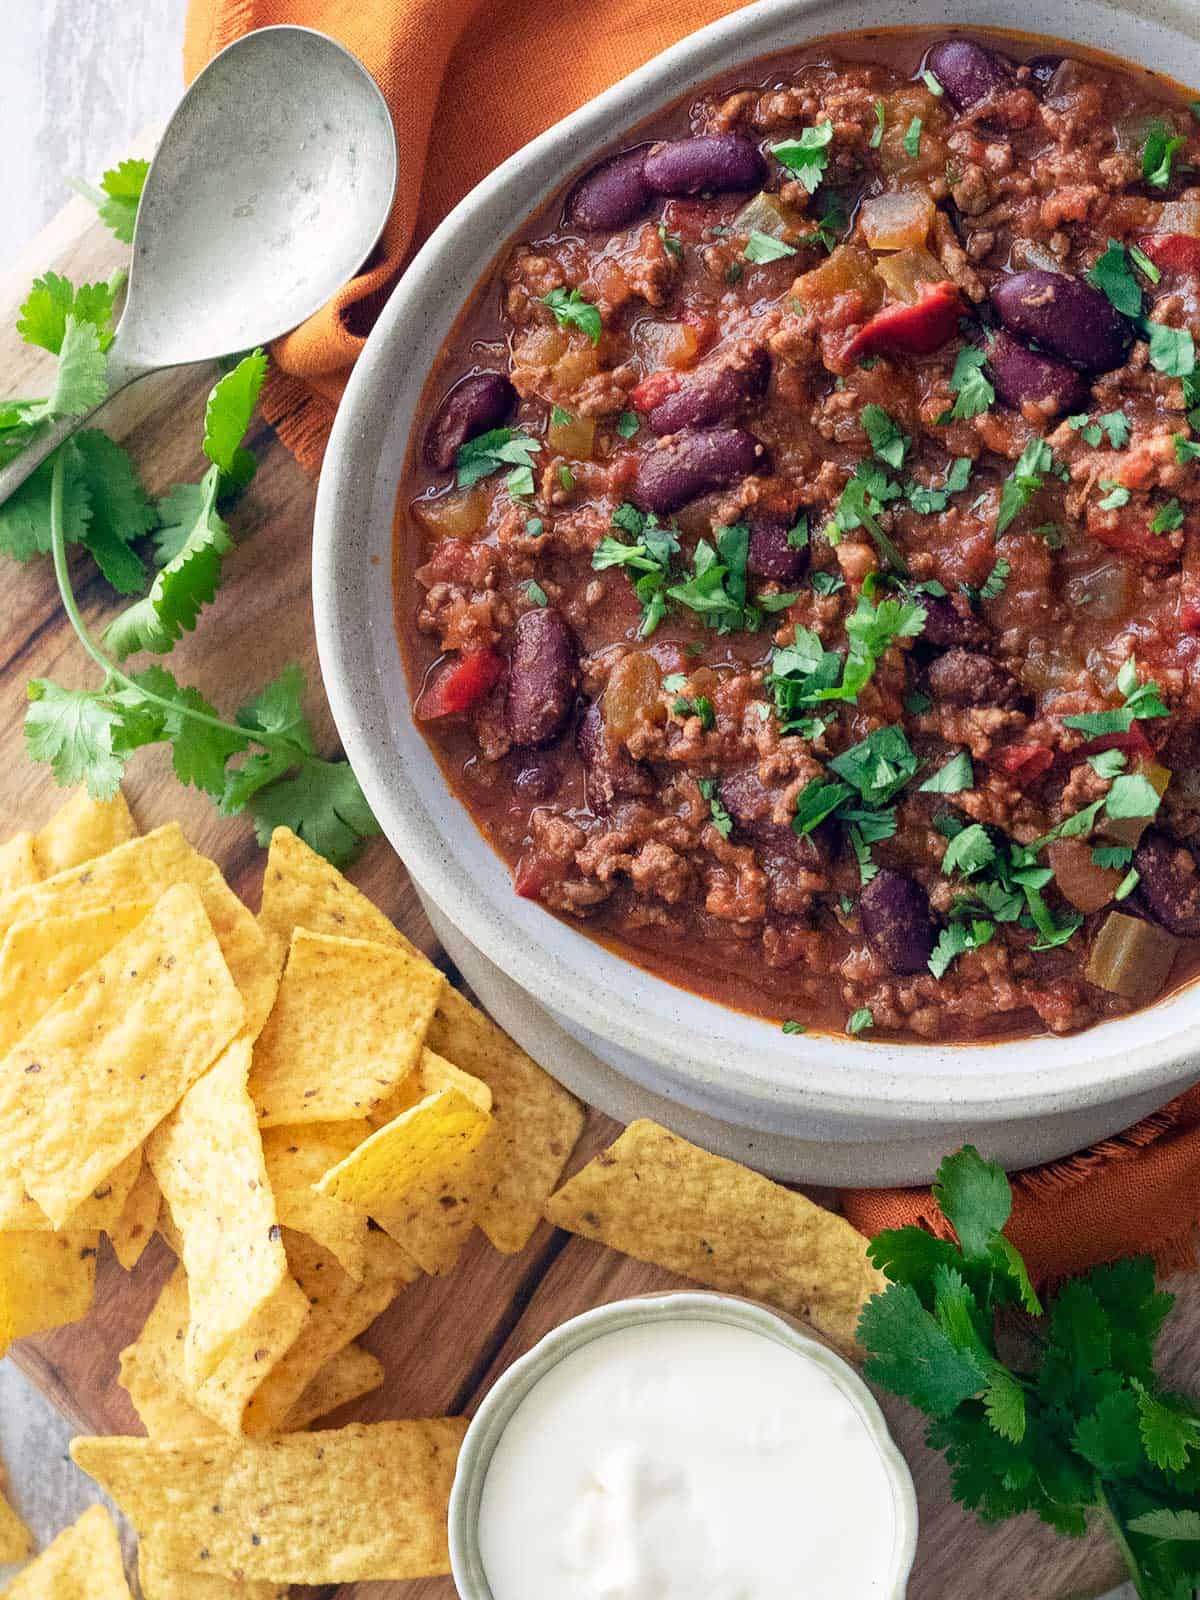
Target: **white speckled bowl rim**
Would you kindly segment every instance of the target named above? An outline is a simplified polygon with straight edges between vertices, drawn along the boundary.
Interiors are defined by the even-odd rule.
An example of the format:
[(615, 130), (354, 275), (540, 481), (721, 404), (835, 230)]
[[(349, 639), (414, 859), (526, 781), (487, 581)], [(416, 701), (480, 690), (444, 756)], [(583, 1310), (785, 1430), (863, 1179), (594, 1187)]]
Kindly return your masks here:
[[(407, 437), (426, 374), (463, 303), (501, 245), (539, 204), (622, 132), (711, 77), (820, 35), (862, 26), (862, 9), (848, 0), (761, 0), (685, 39), (530, 143), (475, 188), (429, 238), (392, 294), (354, 370), (330, 439), (317, 498), (313, 575), (316, 632), (325, 684), (346, 752), (382, 825), (419, 886), (482, 953), (542, 1005), (636, 1059), (631, 1074), (643, 1089), (681, 1099), (699, 1099), (734, 1124), (794, 1131), (822, 1114), (876, 1119), (894, 1129), (1067, 1115), (1161, 1089), (1164, 1101), (1197, 1073), (1200, 988), (1193, 986), (1146, 1010), (1076, 1035), (980, 1046), (874, 1043), (819, 1034), (784, 1036), (777, 1025), (703, 999), (655, 978), (513, 892), (507, 869), (451, 794), (411, 716), (408, 688), (394, 632), (390, 578), (393, 513)], [(1104, 0), (1032, 0), (1015, 15), (1006, 0), (882, 0), (869, 25), (1012, 26), (1089, 45), (1200, 84), (1200, 7), (1158, 1), (1133, 14)]]
[(461, 1449), (449, 1505), (448, 1531), (452, 1572), (460, 1600), (494, 1600), (479, 1551), (478, 1524), (483, 1487), (493, 1454), (507, 1425), (525, 1398), (560, 1361), (598, 1338), (634, 1326), (675, 1321), (716, 1321), (764, 1336), (821, 1367), (850, 1402), (876, 1446), (888, 1476), (895, 1515), (895, 1533), (889, 1566), (890, 1588), (880, 1591), (876, 1600), (903, 1600), (915, 1554), (918, 1529), (918, 1505), (908, 1465), (893, 1441), (880, 1408), (865, 1383), (842, 1357), (802, 1332), (792, 1320), (745, 1299), (712, 1293), (679, 1292), (614, 1302), (583, 1313), (556, 1328), (502, 1374), (483, 1401), (471, 1423)]

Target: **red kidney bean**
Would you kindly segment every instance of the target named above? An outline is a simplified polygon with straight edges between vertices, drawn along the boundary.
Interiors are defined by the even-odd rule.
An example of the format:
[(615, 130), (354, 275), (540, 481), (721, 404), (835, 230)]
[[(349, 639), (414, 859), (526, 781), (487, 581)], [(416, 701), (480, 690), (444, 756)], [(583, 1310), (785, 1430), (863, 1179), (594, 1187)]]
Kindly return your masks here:
[(753, 768), (722, 778), (718, 788), (720, 801), (733, 820), (738, 832), (757, 846), (765, 847), (776, 868), (785, 860), (793, 872), (798, 868), (813, 870), (821, 865), (821, 855), (817, 840), (811, 835), (798, 836), (789, 824), (774, 821), (773, 814), (778, 795), (762, 784)]
[(1063, 360), (1031, 350), (1002, 329), (996, 333), (987, 348), (987, 365), (997, 396), (1016, 410), (1027, 404), (1034, 406), (1046, 418), (1082, 409), (1088, 396), (1088, 385), (1081, 372)]
[(689, 502), (765, 467), (767, 454), (759, 441), (743, 429), (726, 427), (677, 434), (640, 458), (631, 497), (642, 509), (660, 514), (671, 513)]
[(860, 909), (864, 931), (874, 951), (896, 975), (913, 975), (925, 971), (936, 941), (936, 930), (925, 890), (912, 878), (887, 868), (881, 868), (861, 892)]
[(802, 577), (808, 566), (809, 552), (807, 547), (794, 547), (788, 543), (789, 521), (783, 517), (762, 513), (750, 515), (749, 523), (748, 570), (755, 576), (785, 584), (794, 583)]
[(578, 680), (578, 645), (563, 615), (551, 607), (526, 612), (517, 620), (510, 662), (506, 717), (509, 734), (517, 747), (546, 745), (560, 734), (572, 711)]
[(1177, 936), (1191, 938), (1200, 937), (1200, 865), (1190, 847), (1174, 840), (1160, 830), (1152, 829), (1144, 834), (1134, 853), (1133, 865), (1141, 875), (1135, 894), (1151, 917)]
[(550, 799), (557, 793), (561, 785), (562, 774), (553, 753), (546, 753), (522, 760), (512, 781), (514, 791), (522, 800), (537, 803)]
[(484, 372), (462, 379), (448, 394), (437, 411), (425, 438), (425, 456), (429, 467), (442, 472), (453, 469), (458, 451), (468, 440), (503, 424), (517, 404), (516, 391), (507, 377), (497, 372)]
[(692, 195), (708, 190), (716, 192), (748, 190), (759, 186), (765, 177), (766, 165), (756, 145), (747, 136), (736, 133), (721, 133), (658, 143), (653, 146), (646, 159), (644, 170), (645, 182), (654, 193), (670, 196)]
[(622, 230), (638, 219), (649, 207), (651, 195), (644, 178), (644, 169), (650, 146), (643, 146), (619, 154), (598, 165), (582, 178), (568, 198), (566, 206), (567, 222), (589, 232), (612, 232)]
[(921, 595), (916, 597), (926, 613), (926, 621), (917, 642), (941, 650), (982, 643), (986, 637), (986, 630), (970, 610), (969, 602), (963, 597)]
[(988, 656), (962, 648), (952, 648), (931, 662), (928, 669), (929, 689), (935, 700), (963, 707), (1001, 707), (1011, 710), (1025, 698), (1024, 690), (1012, 675)]
[(770, 375), (770, 357), (759, 347), (746, 347), (727, 352), (704, 363), (683, 378), (679, 387), (667, 395), (647, 413), (647, 422), (652, 431), (659, 436), (675, 433), (685, 428), (707, 427), (736, 417), (763, 395)]
[(961, 38), (950, 38), (935, 45), (929, 53), (927, 64), (957, 108), (963, 110), (975, 105), (996, 91), (1015, 82), (1012, 63), (996, 52), (972, 41)]
[(576, 733), (576, 750), (585, 768), (585, 791), (589, 808), (598, 815), (606, 814), (618, 799), (648, 795), (654, 791), (653, 775), (645, 764), (634, 760), (620, 742), (608, 736), (600, 703), (594, 702), (589, 705)]
[(1101, 292), (1078, 278), (1039, 269), (1032, 269), (1006, 277), (991, 292), (991, 303), (1004, 326), (1022, 339), (1034, 339), (1050, 353), (1088, 372), (1105, 372), (1123, 364), (1132, 338), (1132, 328)]

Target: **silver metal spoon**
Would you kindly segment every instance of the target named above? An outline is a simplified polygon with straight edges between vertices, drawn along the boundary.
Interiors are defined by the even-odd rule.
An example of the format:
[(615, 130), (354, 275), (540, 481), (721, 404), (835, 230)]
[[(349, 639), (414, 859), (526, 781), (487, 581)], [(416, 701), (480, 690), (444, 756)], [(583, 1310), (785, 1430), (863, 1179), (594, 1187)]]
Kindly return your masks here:
[[(380, 236), (392, 203), (397, 171), (397, 147), (390, 111), (372, 78), (352, 54), (319, 31), (279, 25), (252, 32), (230, 45), (197, 76), (172, 117), (153, 158), (139, 206), (125, 307), (108, 358), (109, 396), (155, 370), (237, 354), (281, 336), (320, 308), (361, 266)], [(0, 474), (0, 504), (64, 440), (88, 421), (86, 415), (55, 422)]]

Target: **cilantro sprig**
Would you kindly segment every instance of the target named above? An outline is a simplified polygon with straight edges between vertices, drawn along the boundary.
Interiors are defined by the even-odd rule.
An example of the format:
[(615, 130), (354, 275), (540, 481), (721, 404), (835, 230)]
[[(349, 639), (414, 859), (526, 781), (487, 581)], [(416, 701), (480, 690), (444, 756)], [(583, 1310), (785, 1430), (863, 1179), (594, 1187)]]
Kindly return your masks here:
[(99, 189), (81, 179), (70, 180), (72, 187), (95, 206), (101, 219), (121, 243), (132, 243), (138, 208), (150, 164), (147, 160), (129, 157), (103, 174)]
[(820, 184), (828, 166), (833, 135), (833, 122), (826, 121), (805, 128), (797, 138), (787, 140), (771, 146), (771, 152), (803, 186), (811, 195)]
[[(1045, 1313), (1022, 1257), (1007, 1233), (1013, 1197), (1004, 1172), (967, 1146), (941, 1163), (933, 1192), (956, 1237), (942, 1238), (915, 1226), (882, 1231), (871, 1242), (868, 1255), (890, 1282), (863, 1310), (857, 1335), (869, 1354), (865, 1376), (927, 1413), (926, 1444), (947, 1455), (955, 1498), (989, 1523), (1030, 1511), (1065, 1535), (1079, 1538), (1094, 1523), (1108, 1528), (1142, 1600), (1180, 1600), (1200, 1583), (1200, 1413), (1194, 1401), (1164, 1390), (1154, 1372), (1155, 1343), (1174, 1298), (1158, 1290), (1149, 1258), (1122, 1260), (1066, 1282)], [(1028, 1338), (1013, 1326), (1018, 1313), (1043, 1319)]]
[(792, 644), (774, 649), (766, 682), (773, 701), (781, 732), (812, 736), (810, 711), (828, 702), (854, 702), (871, 678), (881, 657), (899, 638), (917, 638), (925, 626), (926, 610), (919, 602), (889, 597), (875, 603), (864, 591), (845, 624), (849, 647), (846, 653), (827, 650), (818, 635), (809, 629), (797, 626)]
[(1096, 713), (1068, 715), (1063, 718), (1064, 724), (1091, 737), (1128, 732), (1135, 720), (1147, 720), (1170, 716), (1169, 708), (1163, 703), (1159, 685), (1151, 680), (1140, 682), (1138, 675), (1136, 657), (1130, 656), (1123, 664), (1117, 675), (1117, 687), (1123, 698), (1123, 704), (1119, 707)]

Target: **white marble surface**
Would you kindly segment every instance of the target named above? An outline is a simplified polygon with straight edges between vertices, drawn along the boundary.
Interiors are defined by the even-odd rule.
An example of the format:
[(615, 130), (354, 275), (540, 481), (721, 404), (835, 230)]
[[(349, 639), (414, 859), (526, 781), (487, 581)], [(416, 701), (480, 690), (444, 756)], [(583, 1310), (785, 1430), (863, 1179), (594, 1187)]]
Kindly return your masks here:
[[(3, 0), (4, 43), (0, 53), (0, 146), (4, 151), (4, 204), (0, 208), (0, 273), (69, 197), (66, 178), (78, 175), (95, 181), (106, 166), (121, 158), (137, 130), (168, 115), (182, 90), (180, 49), (186, 0), (42, 0)], [(71, 1463), (66, 1450), (71, 1430), (6, 1360), (0, 1363), (0, 1455), (10, 1470), (13, 1499), (37, 1537), (39, 1549), (99, 1495)], [(0, 1566), (0, 1589), (11, 1573)]]

